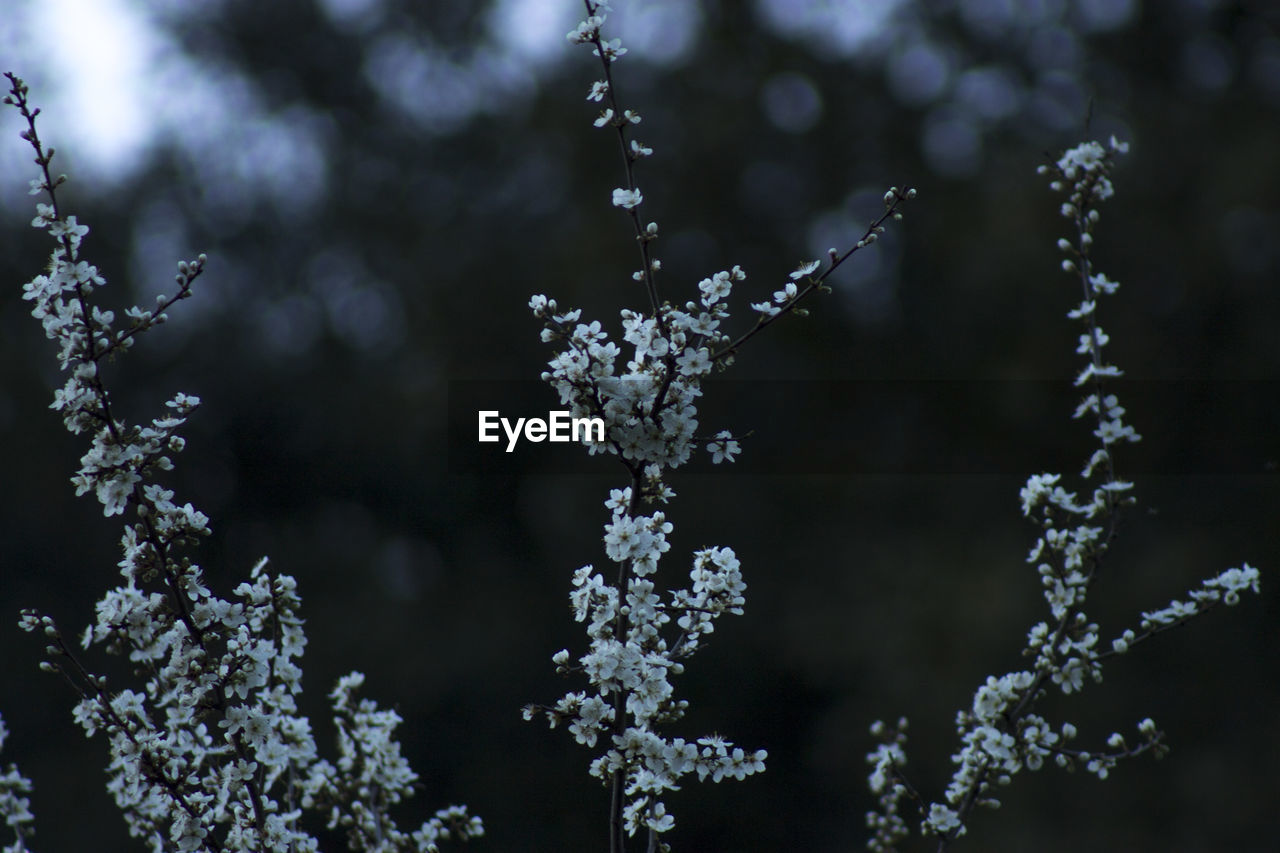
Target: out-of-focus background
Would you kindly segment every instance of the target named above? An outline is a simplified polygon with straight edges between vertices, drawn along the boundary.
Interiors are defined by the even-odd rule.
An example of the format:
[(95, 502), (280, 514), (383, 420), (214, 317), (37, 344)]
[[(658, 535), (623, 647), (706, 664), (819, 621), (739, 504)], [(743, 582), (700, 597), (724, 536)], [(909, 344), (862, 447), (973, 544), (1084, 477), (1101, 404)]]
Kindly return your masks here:
[[(665, 578), (679, 579), (695, 547), (734, 546), (749, 584), (746, 616), (725, 619), (677, 686), (693, 707), (680, 735), (719, 734), (770, 753), (768, 772), (745, 782), (688, 785), (670, 797), (677, 851), (862, 850), (870, 722), (909, 715), (914, 780), (938, 798), (951, 770), (954, 715), (986, 676), (1018, 668), (1025, 630), (1045, 616), (1016, 492), (1029, 473), (1077, 471), (1093, 447), (1085, 426), (1069, 422), (1077, 329), (1064, 315), (1080, 299), (1053, 244), (1069, 229), (1036, 166), (1084, 138), (1130, 140), (1096, 236), (1098, 268), (1123, 285), (1100, 309), (1131, 421), (1146, 439), (1118, 458), (1137, 495), (1089, 611), (1110, 638), (1208, 576), (1247, 560), (1264, 569), (1264, 591), (1108, 664), (1105, 683), (1043, 702), (1045, 715), (1077, 723), (1082, 747), (1152, 716), (1168, 733), (1172, 756), (1123, 763), (1106, 782), (1049, 768), (1015, 780), (999, 813), (979, 813), (969, 828), (974, 849), (1273, 850), (1280, 729), (1280, 478), (1280, 18), (1270, 2), (1091, 0), (621, 2), (607, 27), (631, 50), (615, 67), (619, 95), (644, 118), (635, 135), (656, 150), (638, 169), (645, 219), (661, 223), (662, 293), (682, 303), (704, 276), (740, 263), (737, 327), (798, 263), (857, 239), (891, 183), (920, 189), (903, 222), (835, 277), (835, 292), (754, 340), (708, 397), (705, 429), (757, 430), (735, 467), (678, 474)], [(308, 619), (305, 701), (328, 748), (323, 695), (351, 668), (368, 673), (367, 692), (403, 714), (402, 739), (425, 788), (401, 815), (466, 801), (489, 828), (477, 851), (596, 850), (603, 844), (608, 793), (584, 772), (593, 753), (518, 713), (582, 684), (554, 676), (550, 655), (585, 643), (565, 601), (574, 568), (601, 561), (607, 490), (624, 482), (616, 461), (476, 454), (466, 439), (476, 395), (556, 404), (533, 383), (549, 355), (525, 303), (542, 291), (615, 329), (618, 308), (641, 305), (630, 226), (608, 200), (622, 180), (615, 140), (591, 126), (596, 59), (563, 38), (584, 14), (572, 0), (492, 0), (488, 2), (9, 0), (0, 23), (3, 65), (26, 78), (58, 170), (70, 174), (61, 202), (93, 229), (83, 248), (109, 279), (108, 302), (147, 304), (170, 285), (176, 260), (209, 253), (196, 293), (109, 374), (126, 417), (147, 419), (178, 389), (204, 398), (170, 484), (212, 517), (214, 534), (198, 555), (213, 586), (227, 595), (260, 555), (298, 578)], [(59, 379), (50, 346), (19, 296), (52, 247), (29, 223), (30, 156), (16, 111), (0, 112), (0, 446), (7, 448), (0, 502), (0, 708), (13, 734), (3, 753), (36, 781), (37, 850), (136, 850), (103, 790), (103, 742), (86, 741), (70, 720), (71, 691), (36, 669), (42, 643), (15, 628), (19, 607), (38, 607), (77, 631), (116, 576), (118, 526), (67, 484), (83, 449), (46, 406)]]

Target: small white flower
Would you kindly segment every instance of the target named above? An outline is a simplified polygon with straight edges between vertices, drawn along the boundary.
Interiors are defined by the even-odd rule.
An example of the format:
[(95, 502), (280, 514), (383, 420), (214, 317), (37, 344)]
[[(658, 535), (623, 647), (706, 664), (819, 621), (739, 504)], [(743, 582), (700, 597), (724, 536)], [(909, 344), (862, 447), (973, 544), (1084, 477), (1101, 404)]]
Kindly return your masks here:
[(725, 272), (720, 272), (709, 278), (703, 279), (698, 286), (703, 295), (702, 301), (704, 305), (708, 307), (728, 296), (731, 291), (732, 285), (730, 274)]
[(733, 457), (742, 451), (738, 442), (732, 439), (731, 433), (724, 429), (716, 435), (717, 440), (709, 443), (707, 448), (712, 454), (713, 464), (719, 464), (726, 461), (731, 462), (735, 461)]
[(820, 267), (820, 260), (815, 260), (803, 264), (790, 274), (790, 278), (794, 281), (809, 275)]
[(696, 350), (690, 349), (685, 350), (677, 360), (677, 365), (682, 375), (687, 376), (700, 376), (710, 372), (712, 368), (712, 363), (706, 347), (701, 347)]
[(637, 189), (617, 188), (613, 190), (612, 200), (612, 204), (617, 207), (621, 207), (625, 209), (633, 209), (643, 202), (643, 198), (642, 193)]
[[(615, 38), (608, 41), (602, 41), (601, 44), (603, 48), (603, 57), (607, 62), (612, 62), (626, 53), (628, 49), (621, 47), (621, 39)], [(597, 56), (601, 56), (601, 49), (597, 49), (592, 52)]]
[(585, 20), (579, 23), (575, 29), (566, 34), (566, 38), (571, 42), (577, 44), (588, 42), (595, 38), (598, 35), (600, 26), (604, 23), (604, 16), (593, 15)]
[(926, 823), (931, 830), (940, 835), (944, 835), (961, 826), (957, 812), (942, 804), (935, 803), (931, 805), (929, 816)]
[(780, 305), (784, 305), (797, 297), (798, 293), (797, 287), (794, 282), (787, 282), (782, 290), (775, 291), (773, 295), (774, 301)]

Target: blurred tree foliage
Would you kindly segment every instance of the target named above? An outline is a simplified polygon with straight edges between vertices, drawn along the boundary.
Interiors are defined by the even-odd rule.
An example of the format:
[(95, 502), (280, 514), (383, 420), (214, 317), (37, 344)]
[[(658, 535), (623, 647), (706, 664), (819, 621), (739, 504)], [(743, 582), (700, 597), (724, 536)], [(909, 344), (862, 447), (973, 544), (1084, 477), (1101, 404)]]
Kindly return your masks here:
[[(712, 542), (737, 548), (749, 586), (747, 616), (726, 625), (684, 678), (692, 732), (712, 728), (771, 755), (768, 773), (740, 785), (690, 787), (673, 798), (676, 850), (849, 850), (862, 848), (867, 726), (876, 717), (912, 716), (912, 773), (934, 792), (946, 784), (954, 713), (984, 676), (1022, 666), (1015, 653), (1042, 609), (1015, 494), (1028, 473), (1077, 470), (1091, 447), (1085, 428), (1068, 422), (1075, 332), (1063, 315), (1078, 299), (1053, 247), (1067, 226), (1034, 166), (1085, 136), (1133, 140), (1097, 241), (1098, 265), (1124, 286), (1103, 317), (1142, 443), (1119, 460), (1140, 498), (1095, 594), (1093, 615), (1113, 634), (1209, 575), (1247, 559), (1269, 571), (1279, 564), (1280, 358), (1280, 34), (1274, 6), (1260, 2), (839, 2), (667, 3), (620, 6), (614, 29), (633, 50), (616, 67), (621, 98), (645, 117), (637, 135), (657, 152), (639, 167), (647, 217), (661, 223), (664, 295), (683, 302), (700, 278), (737, 262), (750, 274), (742, 295), (759, 301), (800, 261), (855, 240), (889, 183), (919, 187), (904, 223), (853, 264), (807, 320), (790, 320), (753, 342), (728, 377), (793, 384), (725, 385), (735, 432), (772, 426), (780, 437), (730, 472), (689, 473), (669, 514), (677, 528), (665, 572), (684, 572), (690, 549)], [(478, 380), (535, 380), (547, 356), (525, 302), (538, 291), (605, 321), (638, 302), (632, 237), (607, 202), (621, 175), (612, 139), (591, 128), (592, 59), (561, 40), (582, 14), (574, 2), (223, 2), (143, 4), (168, 46), (168, 70), (140, 83), (172, 108), (142, 168), (104, 190), (76, 177), (77, 152), (55, 137), (71, 210), (94, 228), (85, 246), (121, 304), (152, 300), (181, 256), (210, 254), (197, 295), (112, 372), (125, 412), (144, 419), (175, 389), (202, 396), (173, 485), (214, 519), (202, 564), (225, 592), (262, 553), (300, 581), (311, 642), (305, 668), (314, 711), (338, 674), (366, 670), (370, 693), (401, 709), (407, 751), (426, 784), (421, 805), (461, 800), (486, 819), (492, 850), (592, 849), (604, 836), (605, 792), (585, 775), (588, 753), (519, 718), (521, 705), (561, 695), (549, 655), (582, 642), (564, 601), (572, 569), (600, 559), (602, 501), (621, 473), (605, 459), (558, 474), (519, 454), (499, 474), (465, 466), (471, 412), (450, 407)], [(1048, 770), (1017, 782), (999, 814), (977, 817), (971, 842), (983, 849), (1263, 850), (1274, 837), (1278, 601), (1269, 572), (1263, 596), (1111, 663), (1105, 684), (1045, 704), (1096, 742), (1150, 714), (1169, 732), (1171, 759), (1128, 763), (1105, 783)], [(47, 410), (55, 363), (18, 290), (47, 257), (20, 190), (3, 201), (0, 430), (9, 451), (0, 527), (0, 597), (7, 620), (29, 605), (81, 625), (112, 578), (116, 530), (66, 483), (82, 450)], [(102, 744), (77, 742), (65, 686), (36, 672), (37, 646), (13, 628), (0, 643), (0, 707), (15, 735), (5, 756), (34, 776), (39, 850), (133, 850), (95, 772)], [(38, 56), (22, 73), (50, 116)], [(4, 147), (21, 147), (14, 116), (4, 117)]]

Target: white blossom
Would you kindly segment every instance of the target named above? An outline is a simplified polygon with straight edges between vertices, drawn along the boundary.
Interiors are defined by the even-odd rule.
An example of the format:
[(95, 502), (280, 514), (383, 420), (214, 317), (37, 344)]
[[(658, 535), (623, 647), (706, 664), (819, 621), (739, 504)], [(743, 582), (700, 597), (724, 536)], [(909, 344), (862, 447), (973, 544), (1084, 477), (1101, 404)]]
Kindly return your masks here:
[(612, 202), (614, 206), (630, 209), (634, 208), (643, 202), (643, 197), (639, 189), (632, 189), (618, 188), (613, 190)]
[[(281, 804), (299, 802), (394, 850), (406, 850), (413, 837), (397, 829), (386, 808), (411, 795), (414, 777), (390, 733), (400, 719), (363, 699), (357, 707), (348, 695), (359, 682), (345, 679), (333, 697), (342, 753), (336, 765), (319, 759), (309, 719), (299, 715), (295, 696), (302, 690), (299, 660), (306, 643), (295, 580), (267, 572), (265, 558), (253, 566), (233, 601), (215, 595), (189, 551), (209, 530), (209, 517), (155, 481), (156, 473), (171, 470), (186, 441), (176, 433), (200, 404), (199, 397), (178, 392), (165, 405), (165, 412), (144, 426), (125, 422), (118, 405), (111, 406), (98, 361), (127, 351), (140, 334), (165, 319), (165, 309), (188, 295), (207, 258), (179, 263), (176, 294), (158, 298), (156, 310), (125, 309), (126, 328), (116, 329), (117, 316), (93, 301), (106, 280), (77, 254), (88, 229), (72, 216), (60, 218), (52, 201), (56, 185), (41, 159), (42, 175), (31, 186), (50, 197), (33, 222), (56, 240), (48, 270), (23, 287), (32, 313), (58, 347), (57, 359), (67, 378), (52, 404), (72, 434), (88, 434), (88, 448), (72, 481), (78, 494), (94, 494), (107, 516), (126, 516), (118, 565), (123, 581), (98, 599), (94, 622), (81, 634), (81, 645), (129, 657), (138, 685), (111, 689), (76, 659), (51, 618), (25, 611), (19, 625), (46, 634), (49, 658), (41, 667), (65, 675), (82, 694), (71, 715), (87, 736), (102, 735), (108, 744), (107, 786), (133, 835), (147, 839), (152, 849), (205, 850), (213, 846), (226, 851), (316, 851), (319, 843), (298, 827), (302, 811)], [(469, 838), (483, 833), (483, 825), (462, 811), (439, 812), (423, 826), (422, 839)], [(0, 775), (0, 807), (13, 828), (27, 823), (23, 779)], [(35, 143), (33, 116), (25, 103), (25, 88), (14, 78), (10, 99), (28, 120), (27, 138)], [(381, 791), (376, 801), (366, 801), (371, 784)], [(25, 850), (21, 835), (13, 851)]]

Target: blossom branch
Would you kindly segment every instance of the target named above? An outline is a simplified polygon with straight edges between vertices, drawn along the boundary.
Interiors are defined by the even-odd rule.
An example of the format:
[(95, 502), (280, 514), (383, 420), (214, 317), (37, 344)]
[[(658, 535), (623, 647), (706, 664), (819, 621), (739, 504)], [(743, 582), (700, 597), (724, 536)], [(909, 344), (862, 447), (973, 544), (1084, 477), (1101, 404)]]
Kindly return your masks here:
[[(1099, 628), (1085, 613), (1086, 598), (1100, 571), (1102, 558), (1116, 535), (1121, 509), (1132, 502), (1132, 483), (1117, 478), (1113, 455), (1114, 446), (1141, 438), (1123, 419), (1125, 409), (1105, 383), (1123, 373), (1103, 359), (1102, 350), (1109, 340), (1095, 319), (1099, 297), (1112, 294), (1119, 285), (1095, 270), (1090, 256), (1099, 203), (1114, 195), (1110, 175), (1113, 156), (1129, 147), (1112, 138), (1109, 149), (1093, 141), (1067, 151), (1053, 166), (1041, 167), (1040, 174), (1052, 174), (1051, 189), (1070, 193), (1060, 212), (1075, 225), (1076, 241), (1059, 240), (1059, 248), (1068, 255), (1061, 267), (1080, 278), (1083, 301), (1067, 315), (1085, 325), (1076, 352), (1086, 358), (1074, 384), (1090, 391), (1072, 416), (1074, 420), (1092, 413), (1098, 445), (1080, 475), (1083, 481), (1096, 480), (1090, 500), (1082, 502), (1060, 485), (1060, 474), (1042, 474), (1031, 477), (1020, 493), (1023, 514), (1040, 526), (1041, 534), (1026, 561), (1036, 564), (1052, 620), (1031, 627), (1023, 654), (1034, 659), (1033, 669), (988, 678), (976, 692), (971, 706), (956, 715), (961, 747), (951, 758), (958, 767), (942, 801), (921, 807), (923, 834), (936, 836), (942, 852), (964, 834), (974, 808), (1000, 805), (991, 789), (1008, 784), (1020, 769), (1038, 770), (1047, 757), (1068, 770), (1082, 763), (1087, 771), (1104, 779), (1119, 760), (1151, 752), (1158, 757), (1166, 751), (1164, 736), (1149, 718), (1138, 724), (1141, 743), (1130, 748), (1119, 733), (1107, 739), (1108, 750), (1076, 750), (1063, 745), (1077, 736), (1075, 726), (1066, 721), (1056, 728), (1031, 710), (1053, 684), (1068, 694), (1083, 690), (1086, 676), (1100, 682), (1103, 660), (1221, 604), (1235, 605), (1244, 590), (1259, 591), (1258, 572), (1246, 563), (1204, 581), (1187, 602), (1176, 600), (1162, 610), (1142, 614), (1142, 635), (1127, 629), (1106, 652), (1098, 650)], [(902, 779), (899, 767), (905, 762), (903, 724), (895, 738), (886, 740), (880, 723), (881, 748), (866, 758), (874, 768), (869, 780), (873, 792), (880, 795), (880, 810), (867, 816), (874, 833), (869, 845), (872, 850), (888, 851), (908, 833), (896, 810), (902, 797), (917, 798)]]
[[(813, 293), (831, 289), (825, 283), (831, 274), (857, 252), (876, 242), (885, 231), (885, 222), (902, 220), (901, 203), (916, 197), (917, 191), (912, 188), (901, 190), (897, 186), (889, 188), (884, 197), (886, 211), (872, 222), (858, 241), (842, 254), (831, 248), (828, 253), (828, 266), (816, 276), (811, 275), (821, 266), (821, 261), (813, 261), (803, 264), (790, 274), (790, 281), (774, 294), (774, 305), (767, 302), (753, 304), (752, 308), (759, 312), (756, 322), (749, 330), (713, 354), (711, 360), (718, 363), (731, 362), (738, 349), (747, 341), (782, 317), (794, 311), (802, 315), (806, 309), (800, 309), (799, 304)], [(796, 283), (803, 279), (804, 287), (797, 289)]]
[[(635, 180), (634, 162), (653, 150), (629, 138), (628, 128), (641, 120), (636, 111), (623, 109), (616, 92), (612, 63), (626, 52), (619, 41), (601, 35), (609, 4), (585, 0), (586, 19), (567, 35), (570, 42), (592, 45), (605, 71), (587, 97), (606, 106), (594, 125), (614, 127), (624, 159), (625, 186), (613, 190), (613, 205), (627, 211), (641, 252), (642, 268), (632, 276), (646, 286), (649, 312), (622, 310), (623, 342), (634, 348), (623, 365), (618, 364), (622, 349), (597, 322), (582, 322), (580, 310), (560, 311), (554, 299), (535, 294), (528, 306), (543, 323), (542, 341), (565, 345), (542, 373), (574, 417), (600, 417), (605, 423), (605, 440), (591, 442), (589, 452), (615, 454), (627, 470), (629, 486), (611, 491), (604, 541), (607, 558), (616, 565), (611, 584), (589, 564), (575, 571), (571, 599), (577, 621), (588, 623), (589, 650), (573, 666), (567, 649), (553, 655), (558, 673), (583, 672), (591, 690), (568, 693), (552, 706), (526, 705), (524, 717), (543, 716), (553, 728), (565, 722), (577, 741), (592, 748), (606, 738), (605, 751), (592, 762), (590, 772), (610, 785), (609, 850), (623, 853), (627, 837), (646, 830), (649, 850), (667, 849), (660, 839), (675, 823), (659, 796), (694, 771), (702, 779), (741, 778), (763, 770), (766, 751), (748, 752), (714, 735), (690, 742), (657, 734), (657, 728), (683, 718), (688, 702), (676, 699), (671, 682), (723, 613), (742, 614), (745, 587), (736, 555), (730, 548), (708, 548), (695, 552), (687, 588), (663, 590), (652, 580), (672, 529), (663, 512), (642, 515), (644, 504), (665, 503), (676, 495), (664, 481), (665, 473), (684, 464), (701, 441), (716, 463), (731, 461), (741, 448), (733, 433), (722, 429), (709, 440), (697, 437), (697, 404), (703, 378), (728, 364), (735, 349), (782, 314), (794, 310), (795, 281), (814, 272), (817, 263), (793, 275), (785, 297), (736, 342), (720, 328), (729, 318), (728, 299), (735, 284), (747, 277), (738, 265), (698, 282), (698, 299), (678, 307), (660, 299), (654, 278), (661, 265), (650, 250), (659, 233), (656, 222), (642, 226), (638, 210), (644, 199)], [(898, 204), (915, 193), (893, 189), (885, 198), (886, 212), (848, 252), (831, 256), (831, 270), (882, 234), (884, 221), (900, 218)], [(808, 280), (804, 295), (822, 286), (830, 270)]]
[(644, 198), (635, 181), (634, 165), (638, 158), (652, 155), (652, 149), (630, 140), (627, 131), (630, 126), (642, 122), (638, 112), (623, 109), (618, 98), (612, 72), (612, 63), (627, 52), (618, 39), (606, 42), (600, 33), (609, 4), (590, 0), (584, 0), (587, 17), (569, 36), (571, 42), (592, 44), (602, 66), (603, 79), (594, 83), (587, 99), (598, 102), (603, 101), (608, 105), (595, 123), (597, 127), (610, 126), (615, 129), (622, 157), (625, 176), (625, 188), (614, 190), (613, 204), (624, 209), (633, 225), (642, 264), (635, 277), (644, 284), (652, 311), (657, 313), (660, 303), (654, 276), (660, 266), (652, 257), (651, 244), (657, 237), (657, 225), (643, 226), (638, 209)]
[[(179, 552), (209, 533), (207, 517), (189, 504), (179, 506), (153, 476), (173, 468), (172, 458), (186, 446), (176, 431), (201, 401), (180, 392), (166, 403), (167, 413), (144, 427), (128, 425), (114, 414), (100, 363), (130, 348), (139, 333), (166, 319), (165, 310), (191, 294), (191, 285), (204, 269), (205, 256), (178, 265), (176, 294), (157, 298), (157, 311), (128, 308), (129, 328), (116, 333), (113, 314), (96, 306), (91, 295), (106, 282), (78, 253), (88, 228), (60, 211), (56, 191), (66, 176), (52, 177), (49, 167), (54, 151), (41, 143), (23, 81), (11, 74), (7, 100), (28, 120), (22, 135), (34, 148), (41, 176), (31, 183), (33, 194), (47, 193), (32, 224), (56, 238), (49, 269), (23, 287), (48, 337), (60, 344), (59, 363), (69, 376), (53, 402), (71, 433), (91, 432), (91, 445), (72, 481), (78, 494), (93, 492), (109, 517), (133, 508), (138, 519), (124, 527), (120, 568), (125, 583), (107, 593), (96, 605), (96, 621), (84, 632), (83, 645), (103, 644), (109, 653), (127, 654), (145, 680), (142, 691), (108, 692), (105, 679), (88, 672), (65, 645), (52, 619), (26, 610), (19, 625), (28, 631), (41, 630), (51, 639), (44, 669), (61, 672), (81, 697), (73, 714), (88, 736), (102, 729), (110, 745), (109, 788), (133, 833), (155, 849), (297, 852), (315, 851), (318, 843), (299, 824), (303, 811), (325, 805), (352, 830), (352, 850), (433, 852), (438, 841), (483, 835), (483, 824), (456, 805), (440, 811), (413, 834), (398, 830), (388, 808), (411, 795), (415, 778), (390, 735), (397, 720), (364, 699), (353, 717), (343, 716), (355, 673), (335, 696), (335, 712), (361, 758), (332, 765), (318, 757), (309, 720), (298, 715), (295, 697), (301, 691), (299, 659), (305, 645), (295, 580), (266, 572), (264, 558), (235, 590), (238, 603), (218, 598), (205, 586), (200, 568)], [(363, 801), (357, 774), (377, 795)]]

